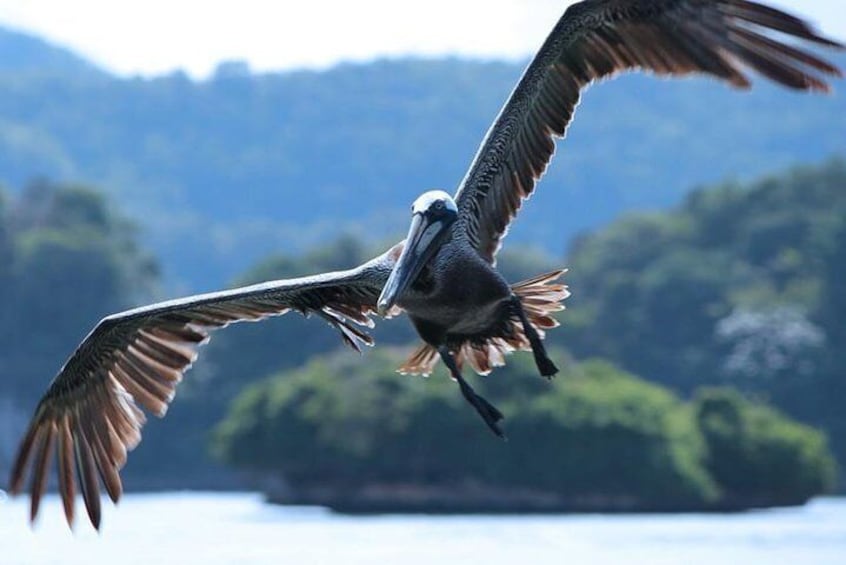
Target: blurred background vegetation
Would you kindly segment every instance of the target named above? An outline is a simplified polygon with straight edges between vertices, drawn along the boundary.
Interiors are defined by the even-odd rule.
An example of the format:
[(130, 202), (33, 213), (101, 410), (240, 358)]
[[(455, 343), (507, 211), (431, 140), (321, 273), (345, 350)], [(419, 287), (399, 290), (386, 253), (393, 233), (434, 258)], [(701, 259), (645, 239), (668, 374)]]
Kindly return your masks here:
[[(163, 284), (174, 292), (218, 288), (272, 252), (304, 252), (342, 232), (353, 232), (368, 238), (392, 238), (406, 230), (408, 204), (426, 188), (452, 189), (462, 177), (480, 141), (522, 71), (523, 63), (402, 59), (343, 65), (327, 70), (252, 75), (246, 63), (222, 63), (210, 80), (196, 81), (179, 72), (156, 78), (116, 79), (70, 53), (0, 28), (0, 177), (11, 187), (22, 187), (36, 174), (52, 179), (81, 181), (109, 190), (125, 212), (145, 225), (142, 240), (157, 256), (166, 274)], [(760, 81), (744, 96), (711, 80), (662, 81), (633, 74), (591, 91), (580, 106), (576, 119), (531, 206), (524, 208), (508, 242), (538, 245), (560, 257), (575, 234), (603, 225), (631, 208), (663, 208), (677, 203), (692, 187), (736, 177), (744, 182), (797, 163), (816, 162), (846, 150), (846, 96), (802, 96)], [(846, 68), (846, 55), (833, 54), (834, 61)]]
[[(572, 292), (561, 326), (547, 335), (563, 373), (552, 385), (538, 378), (528, 356), (519, 355), (478, 385), (505, 411), (509, 443), (492, 439), (442, 371), (425, 380), (393, 372), (417, 339), (404, 319), (378, 325), (377, 348), (360, 358), (345, 352), (328, 326), (294, 316), (235, 327), (215, 336), (184, 383), (165, 423), (151, 422), (126, 471), (128, 488), (234, 488), (258, 484), (278, 500), (328, 504), (357, 512), (392, 507), (459, 509), (725, 509), (801, 501), (843, 487), (846, 464), (846, 329), (846, 160), (846, 97), (799, 97), (764, 85), (745, 97), (703, 81), (663, 83), (631, 76), (588, 97), (571, 136), (501, 253), (501, 269), (512, 282), (564, 265)], [(35, 402), (74, 347), (102, 315), (180, 292), (184, 293), (353, 266), (381, 251), (404, 231), (409, 202), (426, 187), (453, 187), (520, 69), (519, 65), (459, 61), (386, 61), (313, 72), (255, 75), (241, 64), (224, 64), (210, 81), (195, 82), (180, 74), (148, 80), (117, 80), (72, 54), (0, 29), (0, 269), (0, 471), (3, 475)]]

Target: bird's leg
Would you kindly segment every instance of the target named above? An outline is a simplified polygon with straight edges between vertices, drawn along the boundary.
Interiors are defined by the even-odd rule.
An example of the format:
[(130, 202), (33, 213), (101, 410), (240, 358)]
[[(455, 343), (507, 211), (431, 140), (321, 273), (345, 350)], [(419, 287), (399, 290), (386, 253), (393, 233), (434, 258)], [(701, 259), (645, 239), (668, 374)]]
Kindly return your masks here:
[(522, 324), (524, 332), (530, 343), (536, 364), (541, 375), (550, 379), (558, 372), (558, 369), (548, 356), (542, 341), (536, 329), (530, 323), (518, 296), (512, 295), (512, 301), (515, 310)]
[(486, 400), (475, 392), (462, 376), (450, 351), (446, 346), (439, 346), (438, 351), (442, 359), (450, 371), (453, 378), (458, 382), (461, 392), (464, 397), (476, 410), (491, 430), (499, 437), (504, 439), (505, 435), (497, 423), (503, 419), (502, 413), (499, 410)]

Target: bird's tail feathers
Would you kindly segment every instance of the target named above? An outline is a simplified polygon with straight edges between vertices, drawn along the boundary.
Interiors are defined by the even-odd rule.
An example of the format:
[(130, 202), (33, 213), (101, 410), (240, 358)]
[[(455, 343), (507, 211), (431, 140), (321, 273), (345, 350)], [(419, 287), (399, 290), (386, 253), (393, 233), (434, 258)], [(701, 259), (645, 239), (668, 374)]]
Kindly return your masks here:
[[(528, 320), (542, 339), (546, 330), (559, 326), (559, 322), (549, 314), (565, 309), (563, 301), (571, 295), (566, 285), (557, 282), (567, 271), (562, 269), (540, 275), (513, 285), (511, 290), (520, 300)], [(461, 368), (467, 362), (479, 375), (488, 375), (494, 367), (505, 365), (505, 356), (516, 350), (531, 351), (531, 346), (519, 319), (515, 315), (511, 320), (511, 331), (509, 337), (495, 337), (482, 342), (464, 342), (454, 354), (457, 365)], [(421, 344), (398, 370), (401, 374), (422, 375), (427, 376), (432, 372), (439, 359), (438, 351), (429, 344)]]

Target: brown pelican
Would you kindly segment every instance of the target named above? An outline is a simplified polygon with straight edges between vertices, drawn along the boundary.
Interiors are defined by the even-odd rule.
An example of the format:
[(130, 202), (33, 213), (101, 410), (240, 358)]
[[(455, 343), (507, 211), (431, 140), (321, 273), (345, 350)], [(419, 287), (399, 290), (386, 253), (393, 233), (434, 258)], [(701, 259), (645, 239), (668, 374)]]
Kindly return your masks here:
[(629, 69), (670, 76), (706, 73), (741, 89), (751, 86), (743, 70), (749, 68), (789, 88), (807, 91), (828, 91), (823, 75), (840, 76), (839, 69), (815, 55), (783, 41), (784, 37), (833, 48), (842, 46), (817, 34), (808, 24), (781, 11), (748, 0), (587, 0), (569, 6), (526, 70), (481, 145), (454, 198), (441, 191), (427, 192), (414, 202), (408, 238), (380, 256), (352, 270), (278, 281), (155, 304), (106, 317), (93, 329), (62, 368), (37, 407), (12, 469), (10, 492), (22, 491), (31, 459), (31, 519), (36, 517), (54, 453), (58, 461), (59, 488), (67, 521), (72, 524), (77, 481), (92, 525), (100, 527), (100, 481), (114, 502), (123, 493), (119, 472), (137, 442), (146, 417), (137, 405), (163, 417), (177, 385), (212, 331), (239, 321), (253, 321), (293, 311), (322, 318), (338, 331), (344, 342), (355, 349), (373, 342), (364, 329), (373, 325), (372, 317), (408, 313), (424, 343), (399, 370), (408, 373), (428, 373), (440, 357), (466, 397), (497, 436), (502, 413), (474, 392), (460, 372), (465, 363), (482, 375), (503, 362), (504, 355), (514, 350), (532, 350), (540, 374), (549, 378), (557, 371), (542, 345), (543, 331), (557, 325), (549, 314), (560, 309), (568, 290), (557, 282), (561, 270), (510, 287), (495, 269), (495, 257), (508, 226), (546, 168), (555, 148), (554, 139), (564, 136), (584, 87)]

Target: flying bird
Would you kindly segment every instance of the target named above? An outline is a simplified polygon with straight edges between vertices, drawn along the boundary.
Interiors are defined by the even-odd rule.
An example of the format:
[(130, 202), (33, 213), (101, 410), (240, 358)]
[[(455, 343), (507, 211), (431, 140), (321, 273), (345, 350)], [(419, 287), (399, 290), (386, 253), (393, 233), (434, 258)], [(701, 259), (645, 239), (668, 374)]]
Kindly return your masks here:
[(464, 396), (494, 433), (501, 436), (502, 413), (474, 391), (461, 372), (466, 364), (481, 375), (504, 363), (505, 355), (517, 350), (532, 351), (539, 373), (548, 378), (558, 371), (543, 347), (544, 332), (558, 324), (550, 314), (561, 309), (569, 291), (559, 280), (564, 271), (548, 273), (512, 286), (495, 270), (496, 255), (514, 217), (534, 189), (553, 155), (556, 139), (564, 137), (584, 88), (625, 71), (645, 71), (661, 76), (710, 75), (742, 90), (751, 87), (746, 71), (753, 70), (779, 84), (798, 91), (829, 91), (826, 77), (842, 76), (838, 68), (808, 50), (809, 46), (844, 49), (839, 43), (822, 37), (804, 21), (763, 4), (745, 0), (584, 0), (568, 7), (528, 67), (492, 125), (454, 196), (438, 190), (424, 193), (413, 203), (408, 236), (385, 253), (354, 269), (262, 284), (159, 303), (105, 317), (87, 336), (59, 372), (36, 409), (11, 471), (10, 492), (20, 494), (30, 476), (31, 520), (36, 518), (54, 456), (57, 461), (59, 490), (68, 524), (73, 525), (77, 488), (81, 493), (91, 524), (100, 528), (100, 484), (115, 503), (123, 493), (119, 473), (130, 451), (139, 443), (146, 410), (163, 417), (181, 379), (212, 332), (235, 322), (259, 320), (293, 311), (321, 318), (337, 330), (345, 343), (356, 349), (374, 343), (367, 332), (374, 318), (407, 314), (424, 342), (400, 368), (401, 373), (428, 374), (441, 359)]

